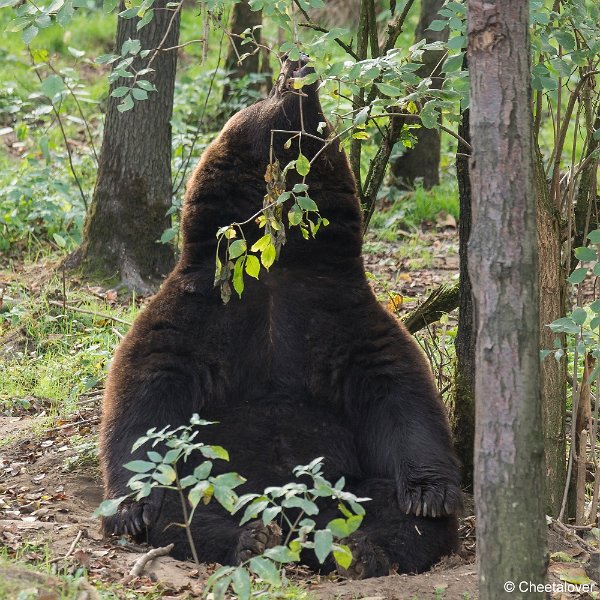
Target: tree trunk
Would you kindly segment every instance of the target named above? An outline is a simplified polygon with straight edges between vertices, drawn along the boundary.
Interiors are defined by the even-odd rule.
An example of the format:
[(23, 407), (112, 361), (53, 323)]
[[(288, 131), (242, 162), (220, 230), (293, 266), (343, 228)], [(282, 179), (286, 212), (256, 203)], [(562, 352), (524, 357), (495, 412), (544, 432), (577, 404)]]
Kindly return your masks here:
[(470, 167), (473, 202), (473, 224), (469, 246), (469, 272), (473, 286), (476, 330), (476, 418), (474, 486), (478, 527), (479, 591), (481, 600), (503, 598), (506, 581), (515, 583), (515, 598), (544, 598), (543, 592), (519, 588), (520, 582), (543, 583), (545, 574), (545, 530), (543, 464), (542, 415), (540, 394), (538, 257), (534, 185), (528, 24), (529, 2), (525, 0), (468, 1), (469, 58), (471, 95), (470, 128), (473, 149)]
[[(454, 409), (452, 423), (455, 446), (463, 468), (463, 485), (468, 489), (472, 489), (473, 481), (473, 461), (475, 422), (475, 345), (476, 341), (474, 325), (472, 290), (468, 269), (468, 245), (471, 229), (471, 187), (469, 169), (469, 149), (459, 142), (457, 149), (456, 164), (460, 210), (459, 233), (459, 285), (460, 293), (457, 337), (455, 342), (457, 359), (455, 377)], [(469, 125), (469, 109), (463, 112), (458, 134), (470, 144)]]
[[(547, 325), (565, 314), (565, 276), (561, 262), (560, 214), (550, 198), (541, 155), (536, 142), (534, 140), (534, 160), (535, 188), (537, 204), (537, 225), (539, 252), (540, 320), (540, 349), (551, 350), (557, 335)], [(541, 363), (541, 388), (546, 476), (546, 513), (557, 518), (560, 511), (566, 476), (565, 412), (566, 406), (566, 355), (557, 362), (553, 353)]]
[[(172, 190), (171, 173), (171, 120), (177, 57), (176, 51), (158, 52), (152, 64), (156, 92), (151, 92), (146, 101), (136, 101), (133, 109), (122, 113), (116, 108), (122, 99), (109, 96), (96, 187), (84, 231), (84, 240), (78, 256), (85, 274), (96, 279), (117, 277), (121, 283), (142, 293), (151, 293), (174, 265), (174, 248), (170, 245), (157, 242), (170, 223), (170, 219), (166, 214), (171, 205)], [(159, 46), (171, 22), (171, 26), (162, 47), (177, 46), (179, 35), (179, 11), (172, 19), (173, 11), (165, 9), (168, 0), (156, 0), (154, 17), (152, 21), (138, 32), (136, 28), (137, 19), (119, 19), (117, 29), (117, 52), (127, 39), (140, 39), (142, 49), (153, 49)], [(130, 85), (130, 79), (118, 79), (110, 88)], [(137, 61), (136, 69), (147, 64), (147, 59)]]
[[(422, 127), (414, 132), (417, 139), (415, 147), (405, 149), (404, 154), (393, 163), (392, 170), (397, 186), (404, 189), (413, 189), (416, 178), (422, 178), (424, 188), (429, 189), (435, 185), (439, 184), (439, 171), (441, 143), (439, 130)], [(415, 42), (425, 38), (428, 44), (437, 41), (448, 41), (448, 29), (437, 31), (428, 30), (430, 23), (439, 17), (438, 12), (444, 5), (444, 0), (422, 0), (420, 16), (415, 35)], [(416, 72), (421, 78), (432, 76), (432, 89), (441, 89), (444, 79), (440, 69), (443, 61), (444, 51), (427, 50), (423, 54), (423, 66)]]
[[(238, 80), (250, 74), (256, 74), (260, 72), (259, 63), (260, 54), (253, 43), (242, 44), (243, 39), (233, 36), (231, 40), (225, 64), (225, 70), (231, 73), (230, 78)], [(233, 4), (229, 24), (229, 32), (238, 35), (262, 23), (262, 11), (251, 11), (248, 0)], [(230, 85), (225, 85), (223, 93), (224, 100), (228, 99), (232, 93)], [(254, 32), (255, 39), (260, 43), (261, 31), (259, 27)], [(252, 53), (240, 62), (239, 58), (246, 53)], [(268, 62), (268, 55), (262, 59)]]

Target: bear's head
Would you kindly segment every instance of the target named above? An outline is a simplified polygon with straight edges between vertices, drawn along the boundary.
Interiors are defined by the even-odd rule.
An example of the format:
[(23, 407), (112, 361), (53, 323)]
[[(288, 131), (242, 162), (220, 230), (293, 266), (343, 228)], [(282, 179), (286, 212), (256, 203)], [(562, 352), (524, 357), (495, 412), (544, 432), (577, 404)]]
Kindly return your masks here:
[[(311, 161), (309, 174), (303, 179), (294, 169), (289, 171), (285, 181), (287, 190), (300, 181), (308, 183), (310, 196), (317, 204), (322, 215), (332, 222), (338, 213), (344, 224), (352, 230), (356, 248), (360, 247), (361, 219), (354, 178), (345, 155), (338, 140), (332, 137), (331, 128), (323, 114), (318, 95), (319, 81), (296, 89), (293, 82), (313, 72), (306, 57), (298, 61), (284, 60), (280, 74), (269, 96), (235, 114), (225, 125), (219, 135), (204, 152), (187, 185), (183, 222), (184, 246), (194, 246), (193, 254), (197, 257), (216, 242), (215, 233), (220, 227), (236, 222), (244, 222), (262, 208), (266, 190), (265, 177), (268, 165), (276, 161), (282, 168), (301, 154)], [(332, 233), (337, 227), (326, 228)]]

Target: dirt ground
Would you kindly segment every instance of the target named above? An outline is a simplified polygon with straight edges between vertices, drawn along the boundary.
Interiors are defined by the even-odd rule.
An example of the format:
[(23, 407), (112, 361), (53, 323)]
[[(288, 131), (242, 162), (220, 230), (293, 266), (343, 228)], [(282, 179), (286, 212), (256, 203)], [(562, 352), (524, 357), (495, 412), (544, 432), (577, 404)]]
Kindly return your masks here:
[[(137, 598), (160, 587), (160, 597), (170, 599), (200, 598), (203, 583), (216, 566), (207, 564), (199, 573), (192, 562), (181, 562), (164, 555), (148, 564), (142, 576), (132, 578), (129, 574), (135, 562), (148, 551), (147, 547), (102, 539), (99, 530), (99, 522), (91, 515), (102, 499), (101, 479), (94, 452), (72, 443), (76, 439), (93, 439), (98, 423), (101, 391), (95, 390), (79, 400), (79, 409), (66, 420), (54, 420), (50, 430), (44, 425), (47, 415), (42, 401), (31, 398), (31, 409), (0, 416), (0, 549), (9, 557), (18, 557), (24, 563), (50, 562), (61, 574), (76, 574), (83, 566), (91, 581), (105, 585), (121, 599)], [(321, 600), (402, 600), (406, 599), (469, 600), (478, 598), (475, 556), (475, 520), (471, 501), (461, 522), (462, 551), (460, 556), (450, 557), (427, 573), (419, 575), (396, 575), (360, 581), (322, 578), (308, 573), (300, 567), (286, 573), (289, 579)], [(456, 229), (451, 226), (442, 230), (423, 235), (430, 251), (429, 264), (419, 267), (419, 257), (398, 253), (398, 244), (371, 239), (372, 248), (365, 256), (366, 269), (375, 275), (374, 287), (380, 296), (390, 293), (407, 300), (407, 308), (415, 308), (412, 299), (424, 299), (426, 292), (440, 284), (455, 281), (458, 266)], [(600, 571), (583, 570), (598, 542), (593, 539), (582, 540), (573, 533), (550, 527), (549, 532), (550, 562), (547, 580), (559, 589), (567, 583), (589, 581), (588, 575), (600, 581)], [(19, 591), (36, 588), (40, 600), (59, 600), (62, 581), (48, 574), (13, 566), (0, 560), (0, 581), (11, 590), (7, 598), (19, 598)], [(19, 343), (18, 335), (0, 340), (0, 359), (11, 354)], [(80, 577), (81, 599), (95, 600), (98, 596), (93, 587)], [(597, 597), (559, 591), (550, 595), (561, 600)], [(500, 590), (498, 597), (510, 597)]]
[[(18, 555), (25, 562), (52, 561), (62, 573), (74, 573), (83, 566), (88, 572), (90, 580), (117, 586), (119, 598), (132, 598), (154, 589), (159, 581), (162, 598), (180, 599), (201, 597), (203, 580), (216, 568), (208, 564), (200, 574), (192, 562), (179, 562), (165, 555), (148, 564), (143, 576), (131, 579), (129, 573), (135, 562), (148, 551), (147, 547), (104, 540), (100, 534), (98, 521), (91, 516), (102, 497), (101, 481), (97, 465), (92, 459), (86, 463), (69, 442), (74, 436), (94, 433), (98, 423), (100, 394), (96, 393), (83, 401), (81, 409), (65, 422), (60, 422), (52, 429), (42, 428), (42, 417), (25, 414), (0, 418), (0, 546), (5, 546), (9, 556)], [(353, 581), (316, 577), (299, 568), (288, 573), (288, 577), (321, 600), (402, 600), (407, 599), (468, 600), (477, 598), (477, 578), (474, 557), (474, 516), (468, 515), (461, 520), (462, 556), (449, 557), (428, 573), (417, 575), (392, 575), (361, 581)], [(550, 552), (554, 553), (547, 580), (561, 587), (567, 582), (588, 581), (584, 568), (591, 546), (573, 534), (559, 534), (549, 529)], [(0, 581), (8, 582), (15, 593), (8, 598), (18, 598), (19, 591), (35, 587), (43, 600), (60, 599), (60, 581), (50, 576), (0, 564)], [(82, 598), (96, 599), (94, 590), (83, 581)], [(557, 593), (552, 598), (593, 598), (589, 595)], [(472, 502), (467, 502), (467, 511), (472, 512)]]

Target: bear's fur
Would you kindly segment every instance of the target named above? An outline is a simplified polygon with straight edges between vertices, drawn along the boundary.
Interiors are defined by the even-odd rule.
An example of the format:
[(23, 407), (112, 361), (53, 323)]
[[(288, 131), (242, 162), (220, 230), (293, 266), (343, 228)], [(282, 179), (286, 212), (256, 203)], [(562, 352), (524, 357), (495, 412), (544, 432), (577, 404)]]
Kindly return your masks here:
[[(323, 118), (315, 83), (298, 93), (289, 89), (287, 77), (304, 74), (306, 67), (287, 62), (270, 97), (236, 114), (204, 153), (188, 183), (182, 224), (183, 248), (178, 265), (120, 344), (111, 366), (104, 399), (100, 444), (106, 499), (125, 495), (130, 474), (122, 464), (145, 455), (145, 446), (131, 455), (131, 445), (151, 427), (186, 425), (193, 413), (219, 424), (201, 428), (201, 441), (226, 447), (232, 459), (217, 472), (236, 471), (248, 479), (241, 492), (262, 492), (265, 487), (291, 481), (293, 467), (323, 455), (326, 475), (332, 482), (344, 475), (348, 490), (373, 499), (365, 505), (367, 513), (360, 530), (348, 541), (356, 558), (350, 573), (358, 578), (386, 574), (392, 565), (402, 572), (421, 572), (457, 548), (457, 512), (461, 504), (459, 466), (452, 447), (447, 418), (427, 362), (412, 336), (378, 303), (367, 281), (361, 256), (362, 219), (354, 180), (345, 155), (334, 142), (319, 155), (307, 177), (310, 195), (330, 224), (309, 240), (302, 239), (297, 228), (291, 229), (279, 260), (268, 273), (262, 269), (259, 281), (247, 277), (243, 297), (224, 304), (213, 284), (217, 228), (245, 220), (261, 208), (265, 191), (264, 177), (271, 150), (283, 166), (299, 154), (297, 138), (288, 150), (282, 146), (291, 135), (272, 134), (271, 130), (303, 131), (325, 139), (331, 131), (317, 132)], [(240, 527), (238, 517), (231, 517), (215, 501), (198, 508), (192, 526), (200, 561), (234, 564), (276, 542), (270, 531), (256, 522)], [(183, 530), (168, 524), (183, 521), (177, 495), (154, 491), (147, 500), (123, 504), (116, 515), (103, 519), (106, 534), (132, 534), (157, 546), (176, 542), (173, 555), (183, 558), (190, 554)], [(302, 135), (301, 150), (310, 160), (324, 146), (320, 140)], [(324, 505), (317, 520), (320, 527), (339, 514), (335, 506)], [(244, 229), (250, 244), (264, 233), (253, 222)], [(289, 187), (300, 180), (288, 176)], [(314, 557), (305, 559), (317, 569)]]

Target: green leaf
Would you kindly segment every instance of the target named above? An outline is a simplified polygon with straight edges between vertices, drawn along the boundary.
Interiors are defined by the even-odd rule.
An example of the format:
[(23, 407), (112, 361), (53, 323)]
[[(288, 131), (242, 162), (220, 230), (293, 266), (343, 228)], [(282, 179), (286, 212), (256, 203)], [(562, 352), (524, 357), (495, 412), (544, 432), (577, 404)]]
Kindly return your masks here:
[(260, 270), (260, 261), (256, 256), (252, 255), (248, 255), (246, 260), (245, 269), (247, 274), (252, 277), (258, 279), (259, 274)]
[(205, 461), (194, 469), (193, 475), (196, 479), (201, 480), (205, 479), (209, 476), (212, 469), (212, 463), (209, 461)]
[(316, 532), (315, 531), (314, 540), (315, 545), (314, 550), (320, 564), (323, 564), (325, 560), (332, 550), (333, 548), (333, 536), (330, 530), (320, 530)]
[(272, 521), (277, 515), (281, 513), (281, 507), (277, 506), (273, 507), (270, 507), (264, 510), (262, 517), (263, 523), (266, 525)]
[(256, 252), (261, 252), (265, 250), (271, 243), (271, 238), (270, 234), (266, 234), (254, 243), (251, 248), (251, 251)]
[(93, 517), (110, 516), (115, 515), (120, 505), (128, 496), (123, 496), (118, 498), (104, 500), (93, 513)]
[(275, 586), (279, 586), (281, 583), (280, 574), (273, 562), (263, 557), (255, 557), (250, 560), (249, 565), (250, 569), (260, 578), (266, 583)]
[(338, 518), (331, 521), (327, 524), (327, 529), (329, 529), (336, 538), (343, 539), (349, 535), (349, 529), (347, 525), (346, 520), (342, 518)]
[(434, 100), (430, 100), (424, 105), (419, 114), (424, 127), (429, 129), (433, 129), (437, 128), (439, 115), (436, 109), (435, 102)]
[(366, 121), (369, 113), (370, 107), (366, 106), (360, 110), (356, 115), (354, 118), (353, 125), (358, 126), (363, 125)]
[(563, 317), (556, 320), (547, 326), (554, 332), (557, 333), (578, 334), (580, 330), (579, 326), (576, 325), (571, 318), (567, 317)]
[(114, 10), (118, 3), (118, 0), (104, 0), (103, 3), (103, 9), (106, 13), (110, 13)]
[(158, 465), (158, 471), (152, 474), (154, 479), (163, 485), (169, 485), (173, 483), (176, 479), (177, 475), (175, 469), (170, 465), (164, 464)]
[(134, 102), (132, 97), (131, 94), (127, 94), (124, 98), (122, 102), (117, 106), (117, 110), (120, 112), (125, 112), (129, 110), (134, 107)]
[(53, 237), (53, 238), (56, 243), (59, 247), (64, 248), (66, 247), (66, 242), (65, 238), (60, 235), (54, 232)]
[(231, 578), (232, 587), (239, 600), (249, 600), (251, 596), (251, 584), (250, 577), (246, 569), (242, 566), (240, 566), (232, 573)]
[(178, 231), (174, 228), (170, 228), (166, 230), (165, 230), (161, 236), (160, 240), (160, 243), (166, 244), (176, 237)]
[(587, 236), (587, 237), (593, 245), (594, 244), (600, 244), (600, 229), (598, 229), (591, 231)]
[(575, 38), (570, 32), (562, 30), (557, 30), (553, 32), (554, 37), (557, 41), (565, 50), (570, 51), (575, 48)]
[(299, 508), (303, 511), (308, 515), (315, 515), (319, 513), (319, 509), (315, 503), (307, 499), (293, 496), (286, 499), (281, 503), (284, 508)]
[(121, 97), (125, 96), (130, 90), (130, 88), (125, 86), (119, 86), (111, 92), (111, 96), (118, 98)]
[(295, 226), (299, 225), (302, 221), (303, 213), (301, 209), (298, 204), (294, 204), (288, 213), (289, 222), (291, 226)]
[(136, 80), (136, 85), (140, 88), (148, 92), (154, 91), (158, 91), (157, 90), (154, 84), (149, 81), (145, 80), (138, 80), (137, 82)]
[(261, 254), (261, 263), (267, 270), (271, 267), (274, 262), (276, 258), (276, 249), (274, 245), (270, 243)]
[(600, 300), (594, 300), (590, 305), (590, 309), (595, 313), (600, 313)]
[(300, 176), (305, 176), (309, 173), (310, 169), (310, 163), (306, 156), (300, 153), (296, 161), (296, 170)]
[(567, 281), (572, 284), (578, 284), (582, 282), (585, 278), (587, 274), (588, 269), (585, 267), (581, 267), (583, 268), (578, 268), (573, 271), (571, 275), (567, 279)]
[(318, 208), (316, 204), (312, 199), (307, 196), (302, 196), (297, 198), (297, 203), (303, 210), (308, 211), (318, 211)]
[(130, 38), (124, 42), (121, 49), (121, 54), (123, 57), (129, 54), (135, 55), (138, 54), (141, 48), (141, 42), (137, 39), (132, 39)]
[(147, 100), (148, 96), (148, 94), (145, 90), (137, 88), (135, 88), (131, 90), (134, 98), (139, 101)]
[(444, 20), (439, 20), (437, 19), (432, 21), (429, 25), (428, 29), (432, 31), (440, 31), (444, 30), (447, 26), (448, 22)]
[(228, 254), (231, 259), (235, 259), (239, 257), (246, 252), (247, 245), (245, 240), (235, 240), (229, 247)]
[(442, 66), (441, 72), (448, 73), (460, 70), (462, 66), (464, 53), (461, 53), (447, 57)]
[(200, 481), (189, 491), (188, 496), (188, 500), (192, 508), (196, 508), (200, 501), (205, 495), (207, 491), (212, 487), (209, 481)]
[(596, 260), (597, 256), (597, 252), (593, 249), (588, 247), (577, 247), (574, 252), (577, 259), (583, 262), (587, 262), (589, 261)]
[(141, 20), (137, 23), (136, 28), (137, 31), (141, 30), (144, 27), (152, 21), (154, 15), (154, 11), (155, 10), (151, 9), (147, 11), (146, 11)]
[(155, 468), (155, 463), (141, 460), (135, 460), (125, 464), (124, 467), (126, 469), (136, 473), (147, 473)]
[(243, 274), (244, 270), (245, 256), (240, 256), (235, 263), (233, 274), (233, 286), (239, 297), (241, 298), (244, 288), (244, 278)]
[(32, 25), (23, 30), (22, 35), (22, 41), (28, 46), (38, 33), (39, 30), (37, 26)]
[(333, 552), (334, 558), (337, 564), (346, 569), (348, 569), (352, 563), (353, 557), (351, 552), (347, 545), (339, 545)]
[(229, 454), (227, 450), (220, 446), (205, 446), (200, 448), (200, 451), (205, 458), (214, 459), (229, 460)]
[(263, 555), (268, 558), (279, 563), (289, 563), (299, 561), (300, 557), (299, 552), (293, 551), (286, 546), (281, 545), (265, 550)]
[(600, 276), (600, 263), (598, 262), (596, 262), (593, 266), (592, 271), (593, 275), (598, 276)]
[(228, 512), (232, 512), (237, 500), (237, 496), (231, 488), (227, 486), (223, 486), (213, 483), (214, 497)]
[(401, 89), (391, 85), (383, 83), (377, 83), (376, 85), (383, 94), (390, 97), (398, 97), (403, 95), (403, 91)]

